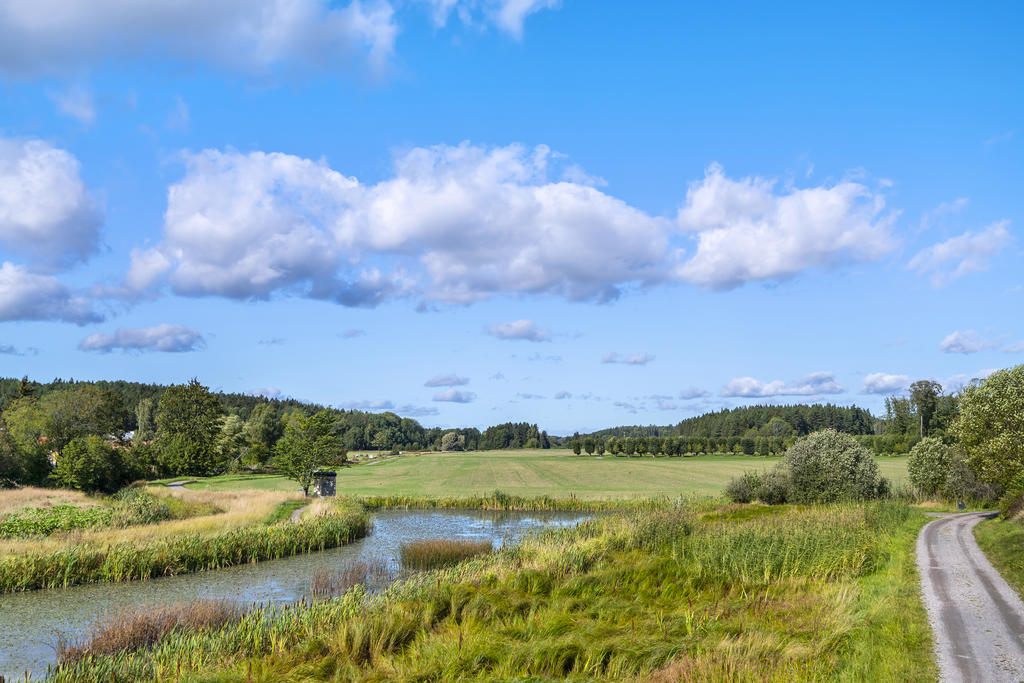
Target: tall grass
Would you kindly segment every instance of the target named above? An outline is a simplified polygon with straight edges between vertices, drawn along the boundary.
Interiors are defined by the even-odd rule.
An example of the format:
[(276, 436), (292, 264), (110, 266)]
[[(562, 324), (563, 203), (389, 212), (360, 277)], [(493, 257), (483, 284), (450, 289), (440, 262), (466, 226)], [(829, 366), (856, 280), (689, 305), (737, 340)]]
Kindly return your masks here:
[(340, 597), (286, 608), (258, 608), (219, 629), (172, 633), (148, 650), (80, 660), (55, 672), (56, 681), (116, 681), (181, 678), (199, 673), (205, 680), (535, 680), (934, 680), (927, 626), (913, 583), (912, 538), (925, 518), (901, 505), (874, 504), (794, 509), (760, 517), (703, 519), (699, 510), (671, 508), (628, 515), (607, 515), (572, 528), (529, 535), (520, 543), (454, 566), (413, 576), (372, 597), (358, 585)]
[(468, 559), (491, 551), (493, 547), (491, 540), (478, 541), (463, 539), (426, 539), (403, 544), (400, 548), (400, 558), (403, 568), (418, 570), (425, 570), (451, 566)]
[(585, 512), (655, 510), (676, 506), (693, 506), (697, 499), (682, 497), (662, 497), (610, 500), (584, 500), (572, 496), (568, 498), (532, 497), (513, 495), (497, 490), (488, 495), (461, 497), (436, 497), (397, 495), (360, 497), (359, 500), (371, 510), (392, 508), (407, 509), (472, 509), (502, 511), (522, 511), (529, 512), (552, 511)]
[(310, 582), (310, 591), (314, 598), (321, 599), (337, 597), (345, 593), (358, 585), (374, 584), (383, 585), (391, 582), (393, 577), (391, 572), (383, 561), (377, 560), (360, 560), (335, 569), (319, 568), (314, 572)]
[(239, 617), (242, 611), (237, 604), (226, 600), (197, 600), (170, 605), (128, 608), (100, 618), (91, 627), (88, 633), (80, 640), (71, 642), (60, 640), (56, 646), (58, 666), (72, 665), (87, 657), (125, 653), (152, 646), (161, 639), (176, 631), (194, 631), (221, 627)]
[(208, 570), (311, 552), (346, 544), (366, 534), (369, 524), (368, 516), (360, 504), (338, 500), (335, 514), (312, 517), (295, 524), (255, 525), (232, 529), (211, 535), (189, 534), (160, 538), (143, 545), (120, 543), (101, 548), (82, 546), (70, 546), (48, 553), (28, 553), (0, 558), (0, 592), (62, 587), (99, 581), (120, 582)]

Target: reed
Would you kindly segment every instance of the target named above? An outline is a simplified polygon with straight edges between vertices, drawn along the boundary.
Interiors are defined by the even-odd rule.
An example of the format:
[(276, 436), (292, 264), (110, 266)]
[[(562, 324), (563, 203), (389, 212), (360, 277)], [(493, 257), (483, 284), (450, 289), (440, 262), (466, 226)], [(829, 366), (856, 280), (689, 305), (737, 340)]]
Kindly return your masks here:
[(171, 605), (127, 608), (101, 618), (92, 625), (89, 631), (81, 640), (72, 642), (57, 641), (57, 660), (59, 666), (72, 665), (83, 658), (132, 652), (152, 645), (175, 631), (194, 631), (221, 627), (240, 616), (241, 610), (238, 605), (226, 600), (197, 600)]
[(309, 518), (296, 524), (254, 525), (232, 529), (210, 535), (193, 533), (157, 539), (143, 545), (120, 543), (101, 548), (75, 545), (44, 553), (28, 553), (0, 558), (0, 592), (62, 587), (93, 582), (120, 582), (174, 575), (214, 569), (317, 551), (345, 544), (366, 535), (370, 520), (363, 507), (354, 502), (338, 500), (332, 513)]
[(400, 557), (401, 563), (404, 568), (416, 570), (425, 570), (451, 566), (471, 558), (492, 551), (492, 544), (490, 540), (479, 541), (469, 540), (437, 539), (427, 539), (404, 544), (400, 548)]
[(360, 501), (370, 510), (393, 508), (400, 509), (477, 509), (499, 511), (520, 511), (529, 512), (552, 511), (583, 512), (621, 511), (628, 512), (663, 509), (668, 507), (691, 506), (696, 504), (697, 499), (685, 497), (663, 497), (608, 500), (594, 500), (582, 499), (571, 496), (567, 498), (552, 498), (547, 496), (531, 497), (511, 495), (498, 490), (488, 495), (461, 497), (435, 497), (396, 495), (359, 497)]
[(310, 584), (310, 591), (313, 597), (319, 599), (324, 599), (336, 597), (347, 592), (356, 586), (369, 584), (382, 585), (389, 583), (394, 579), (385, 562), (378, 560), (352, 562), (340, 568), (333, 569), (319, 568), (313, 574)]

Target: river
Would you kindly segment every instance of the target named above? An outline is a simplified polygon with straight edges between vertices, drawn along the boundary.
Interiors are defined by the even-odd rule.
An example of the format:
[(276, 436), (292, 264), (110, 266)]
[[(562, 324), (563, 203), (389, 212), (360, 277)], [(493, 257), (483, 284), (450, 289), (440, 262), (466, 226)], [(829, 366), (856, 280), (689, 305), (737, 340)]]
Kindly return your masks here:
[(10, 681), (29, 674), (35, 679), (44, 677), (48, 667), (55, 662), (55, 645), (59, 635), (71, 640), (80, 637), (97, 618), (126, 607), (182, 602), (199, 598), (229, 599), (247, 605), (254, 603), (285, 603), (309, 596), (310, 579), (316, 570), (337, 568), (358, 560), (381, 560), (397, 573), (400, 546), (410, 541), (435, 538), (490, 539), (496, 546), (517, 541), (529, 530), (542, 527), (573, 525), (591, 516), (582, 513), (457, 511), (447, 510), (386, 510), (373, 514), (373, 529), (368, 536), (348, 545), (321, 552), (194, 574), (118, 584), (102, 583), (60, 589), (0, 594), (0, 672)]

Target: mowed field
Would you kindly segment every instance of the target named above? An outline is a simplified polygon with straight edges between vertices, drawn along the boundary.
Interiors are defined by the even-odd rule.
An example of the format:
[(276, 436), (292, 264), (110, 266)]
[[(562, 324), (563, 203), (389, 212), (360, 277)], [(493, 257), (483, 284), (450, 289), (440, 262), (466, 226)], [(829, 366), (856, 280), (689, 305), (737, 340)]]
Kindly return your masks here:
[[(687, 458), (649, 457), (640, 458), (575, 456), (570, 450), (511, 450), (462, 453), (437, 453), (401, 456), (381, 461), (339, 469), (337, 487), (339, 495), (400, 495), (440, 497), (488, 494), (497, 489), (509, 494), (560, 498), (611, 499), (688, 495), (718, 495), (730, 479), (747, 470), (762, 471), (770, 468), (781, 459), (750, 456), (703, 456)], [(231, 490), (252, 488), (295, 490), (295, 482), (274, 475), (227, 475), (195, 481), (187, 487), (199, 489)], [(906, 457), (882, 457), (877, 459), (882, 474), (896, 486), (906, 479)]]

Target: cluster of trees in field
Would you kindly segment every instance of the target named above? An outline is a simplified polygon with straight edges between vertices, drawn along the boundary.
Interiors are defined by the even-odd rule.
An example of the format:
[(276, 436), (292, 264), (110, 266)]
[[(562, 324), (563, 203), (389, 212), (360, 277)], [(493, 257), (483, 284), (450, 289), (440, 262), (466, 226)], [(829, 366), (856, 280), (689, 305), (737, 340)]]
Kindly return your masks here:
[(747, 473), (730, 481), (725, 493), (736, 502), (760, 501), (771, 504), (790, 502), (828, 502), (844, 499), (865, 499), (889, 494), (890, 486), (880, 478), (870, 445), (889, 438), (909, 446), (908, 474), (913, 496), (990, 503), (1002, 498), (1000, 506), (1011, 511), (1024, 509), (1024, 364), (1014, 368), (997, 371), (983, 381), (974, 382), (956, 395), (943, 395), (941, 386), (931, 381), (915, 382), (910, 388), (910, 396), (888, 399), (886, 416), (879, 424), (886, 434), (853, 436), (830, 428), (814, 432), (797, 440), (785, 453), (785, 458), (775, 469), (765, 473)]
[(545, 449), (551, 448), (551, 440), (546, 432), (539, 429), (537, 424), (509, 422), (489, 427), (481, 434), (477, 447), (482, 450), (513, 449), (523, 448), (532, 449), (540, 448)]
[(770, 455), (782, 453), (803, 436), (826, 429), (850, 435), (874, 454), (907, 454), (923, 437), (944, 437), (958, 412), (958, 393), (944, 394), (940, 384), (924, 379), (912, 384), (907, 396), (892, 396), (885, 398), (885, 416), (875, 417), (867, 410), (854, 406), (840, 406), (831, 404), (759, 405), (730, 408), (683, 420), (675, 426), (623, 426), (602, 430), (583, 436), (576, 434), (569, 439), (569, 446), (582, 452), (594, 453), (683, 455), (687, 454), (726, 453), (753, 455)]

